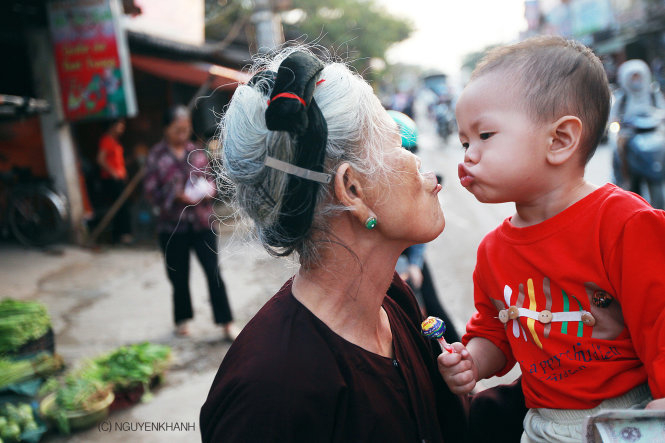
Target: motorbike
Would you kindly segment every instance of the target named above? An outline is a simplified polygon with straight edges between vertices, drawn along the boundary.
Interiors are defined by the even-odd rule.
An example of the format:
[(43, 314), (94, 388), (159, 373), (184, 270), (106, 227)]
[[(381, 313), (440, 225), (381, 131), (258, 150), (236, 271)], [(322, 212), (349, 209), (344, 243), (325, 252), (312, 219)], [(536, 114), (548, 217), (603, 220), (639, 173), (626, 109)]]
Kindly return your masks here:
[(444, 142), (447, 142), (448, 137), (455, 132), (455, 126), (456, 122), (453, 107), (450, 99), (441, 96), (433, 106), (432, 110), (435, 119), (438, 135), (442, 138)]
[(613, 170), (615, 183), (645, 197), (642, 186), (646, 182), (649, 200), (654, 208), (663, 209), (665, 205), (665, 195), (663, 191), (663, 181), (665, 177), (665, 135), (662, 116), (655, 114), (642, 114), (611, 125), (611, 131), (618, 135), (620, 131), (626, 138), (623, 151), (619, 149), (616, 141), (613, 156)]

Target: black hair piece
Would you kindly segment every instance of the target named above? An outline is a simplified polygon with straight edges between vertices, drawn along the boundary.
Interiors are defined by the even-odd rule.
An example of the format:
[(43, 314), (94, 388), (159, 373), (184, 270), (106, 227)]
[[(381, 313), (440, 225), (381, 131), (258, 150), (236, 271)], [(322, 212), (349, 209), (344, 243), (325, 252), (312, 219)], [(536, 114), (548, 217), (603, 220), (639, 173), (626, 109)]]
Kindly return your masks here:
[[(319, 59), (308, 53), (298, 51), (292, 53), (280, 64), (270, 96), (269, 105), (265, 113), (267, 128), (273, 131), (288, 131), (295, 140), (295, 156), (289, 162), (299, 167), (319, 172), (323, 172), (328, 131), (326, 122), (313, 96), (317, 78), (324, 65)], [(320, 183), (290, 174), (279, 218), (273, 227), (274, 235), (267, 236), (266, 240), (271, 246), (285, 249), (280, 255), (289, 255), (309, 232), (312, 222)], [(291, 93), (301, 99), (291, 98)], [(294, 239), (285, 244), (284, 239)]]

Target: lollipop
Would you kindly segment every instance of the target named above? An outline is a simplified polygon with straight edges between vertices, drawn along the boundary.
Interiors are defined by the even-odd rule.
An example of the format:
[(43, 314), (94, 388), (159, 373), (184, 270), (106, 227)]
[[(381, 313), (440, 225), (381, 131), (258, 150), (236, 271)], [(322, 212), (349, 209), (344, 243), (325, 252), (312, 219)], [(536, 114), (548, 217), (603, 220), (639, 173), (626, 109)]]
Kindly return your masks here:
[(422, 333), (425, 337), (432, 338), (437, 340), (441, 347), (442, 351), (447, 351), (453, 353), (453, 348), (445, 341), (444, 335), (446, 328), (445, 322), (439, 318), (430, 316), (421, 323), (421, 329)]

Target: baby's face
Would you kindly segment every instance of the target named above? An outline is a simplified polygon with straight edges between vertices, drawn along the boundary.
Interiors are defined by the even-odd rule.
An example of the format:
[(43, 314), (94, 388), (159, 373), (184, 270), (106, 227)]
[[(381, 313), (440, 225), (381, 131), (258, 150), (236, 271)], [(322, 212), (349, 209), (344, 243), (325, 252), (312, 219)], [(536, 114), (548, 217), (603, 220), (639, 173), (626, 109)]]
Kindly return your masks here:
[(519, 95), (519, 87), (507, 76), (490, 73), (478, 78), (469, 83), (459, 98), (456, 109), (460, 141), (464, 150), (464, 162), (459, 164), (458, 169), (460, 183), (480, 201), (489, 203), (508, 202), (526, 202), (545, 187), (543, 170), (546, 166), (547, 136), (549, 128), (545, 125), (538, 125), (528, 115)]

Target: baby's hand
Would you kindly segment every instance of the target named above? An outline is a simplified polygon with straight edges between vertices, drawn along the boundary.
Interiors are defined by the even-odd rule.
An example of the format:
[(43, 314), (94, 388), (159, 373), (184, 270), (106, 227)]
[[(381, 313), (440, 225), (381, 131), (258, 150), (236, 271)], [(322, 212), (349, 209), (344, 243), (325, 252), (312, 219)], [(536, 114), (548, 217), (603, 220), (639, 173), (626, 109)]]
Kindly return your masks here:
[(456, 342), (451, 345), (455, 352), (451, 353), (447, 352), (440, 354), (437, 360), (439, 371), (452, 392), (459, 395), (466, 394), (472, 391), (476, 384), (477, 380), (477, 369), (470, 353), (463, 344)]

